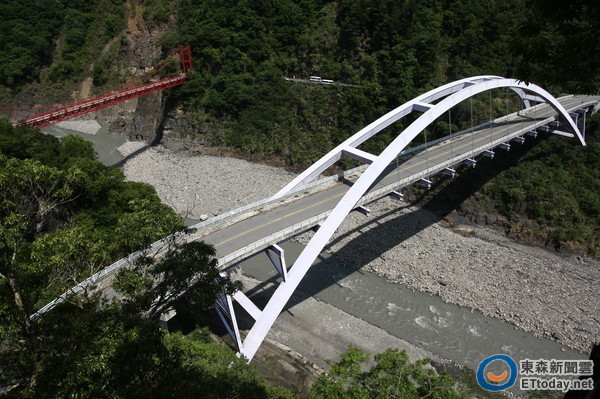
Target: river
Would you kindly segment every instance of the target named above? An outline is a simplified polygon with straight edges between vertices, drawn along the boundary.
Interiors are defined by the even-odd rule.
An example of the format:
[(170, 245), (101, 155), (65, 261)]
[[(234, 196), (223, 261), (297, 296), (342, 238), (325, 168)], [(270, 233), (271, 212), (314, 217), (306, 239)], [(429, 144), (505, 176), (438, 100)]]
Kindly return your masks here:
[[(324, 253), (310, 270), (298, 288), (301, 295), (308, 297), (312, 296), (358, 318), (383, 329), (389, 333), (439, 356), (473, 368), (485, 357), (500, 353), (511, 355), (516, 359), (582, 359), (586, 356), (550, 340), (540, 339), (529, 333), (517, 329), (512, 325), (496, 319), (484, 316), (479, 312), (460, 306), (444, 303), (439, 297), (409, 289), (400, 284), (390, 283), (382, 277), (341, 266), (333, 255)], [(108, 126), (104, 126), (94, 136), (55, 127), (44, 128), (44, 132), (60, 137), (69, 134), (76, 134), (91, 141), (102, 162), (108, 165), (117, 165), (124, 158), (116, 149), (127, 140), (124, 136), (108, 135)], [(245, 275), (262, 281), (278, 278), (266, 255), (260, 254), (242, 263), (241, 267)], [(291, 265), (304, 246), (291, 240), (282, 245), (286, 252), (287, 264)]]
[[(381, 328), (393, 335), (439, 356), (476, 369), (483, 358), (500, 353), (508, 354), (516, 359), (582, 359), (586, 357), (551, 340), (540, 339), (503, 321), (482, 315), (479, 311), (443, 302), (439, 297), (406, 288), (369, 273), (341, 266), (334, 256), (324, 252), (307, 274), (298, 288), (302, 296), (312, 296), (341, 310)], [(241, 264), (244, 274), (261, 281), (278, 278), (275, 269), (266, 255), (260, 254)], [(304, 246), (291, 240), (281, 245), (285, 251), (287, 264), (291, 265)]]

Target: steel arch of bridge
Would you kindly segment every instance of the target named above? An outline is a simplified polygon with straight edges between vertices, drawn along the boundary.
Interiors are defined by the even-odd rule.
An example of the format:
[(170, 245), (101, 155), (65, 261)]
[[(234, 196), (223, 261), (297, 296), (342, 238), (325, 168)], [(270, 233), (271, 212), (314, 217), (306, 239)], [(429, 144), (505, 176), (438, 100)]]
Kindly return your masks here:
[[(221, 298), (217, 307), (222, 318), (237, 344), (240, 354), (251, 360), (267, 335), (279, 315), (313, 263), (346, 217), (355, 207), (357, 203), (386, 168), (405, 147), (439, 117), (459, 103), (480, 93), (499, 88), (509, 88), (518, 94), (524, 102), (525, 107), (531, 107), (531, 102), (546, 103), (556, 110), (559, 116), (579, 139), (582, 145), (586, 143), (576, 124), (562, 105), (550, 94), (539, 86), (497, 76), (477, 76), (456, 81), (430, 91), (404, 104), (376, 120), (345, 141), (322, 158), (278, 192), (273, 198), (278, 198), (295, 189), (309, 183), (328, 167), (344, 156), (348, 156), (370, 165), (342, 198), (316, 232), (290, 269), (281, 273), (284, 278), (262, 311), (244, 295), (240, 293)], [(422, 112), (420, 116), (399, 135), (392, 142), (386, 149), (377, 156), (355, 148), (365, 141), (413, 111)], [(234, 299), (256, 320), (243, 341), (237, 325), (233, 304)], [(287, 269), (282, 258), (279, 266)]]
[[(585, 141), (569, 114), (555, 98), (539, 86), (496, 76), (486, 75), (467, 78), (449, 83), (421, 95), (391, 111), (365, 127), (346, 140), (321, 158), (273, 196), (273, 199), (280, 197), (299, 187), (308, 184), (322, 173), (326, 169), (340, 159), (343, 155), (349, 156), (364, 162), (366, 157), (364, 153), (356, 148), (361, 144), (392, 124), (414, 111), (424, 112), (434, 107), (431, 103), (455, 93), (460, 92), (470, 95), (460, 99), (456, 98), (454, 104), (442, 111), (443, 113), (460, 102), (481, 92), (499, 88), (507, 87), (516, 92), (523, 101), (526, 108), (530, 107), (532, 102), (546, 102), (554, 108), (559, 115), (563, 116), (577, 135), (581, 143), (585, 146)], [(374, 159), (371, 154), (370, 159)]]

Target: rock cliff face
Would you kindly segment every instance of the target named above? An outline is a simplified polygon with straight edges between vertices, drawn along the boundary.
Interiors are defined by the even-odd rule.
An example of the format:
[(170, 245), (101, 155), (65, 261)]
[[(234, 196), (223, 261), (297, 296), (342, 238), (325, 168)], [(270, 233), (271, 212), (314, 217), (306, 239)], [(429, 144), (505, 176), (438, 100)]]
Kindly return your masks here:
[[(155, 61), (164, 58), (157, 40), (168, 30), (170, 26), (158, 24), (151, 29), (143, 18), (143, 5), (126, 2), (127, 24), (123, 31), (106, 44), (94, 62), (86, 66), (87, 71), (93, 71), (96, 62), (100, 62), (103, 56), (114, 53), (114, 48), (118, 48), (117, 52), (109, 57), (114, 58), (111, 68), (118, 70), (121, 76), (125, 76), (127, 81), (140, 77), (150, 71)], [(101, 122), (110, 122), (110, 133), (127, 135), (132, 140), (156, 141), (156, 134), (162, 122), (164, 109), (164, 93), (159, 92), (105, 108), (99, 111), (78, 117), (80, 119), (95, 119)], [(46, 78), (28, 84), (15, 93), (6, 90), (0, 92), (0, 100), (13, 104), (56, 104), (55, 106), (84, 99), (94, 95), (93, 78), (89, 76), (80, 83), (69, 81), (53, 82)], [(5, 117), (14, 122), (32, 115), (50, 110), (51, 108), (41, 107), (33, 110), (24, 109), (0, 113), (0, 117)], [(63, 39), (57, 38), (56, 43), (56, 53), (60, 53)], [(103, 91), (111, 88), (102, 88)]]
[[(151, 142), (156, 141), (157, 132), (162, 120), (164, 108), (163, 93), (158, 92), (111, 107), (105, 109), (99, 112), (97, 117), (111, 122), (110, 132), (116, 134), (123, 134), (128, 136), (130, 140), (139, 140)], [(167, 28), (158, 26), (154, 29), (149, 29), (143, 18), (140, 6), (129, 6), (129, 16), (125, 38), (127, 42), (126, 57), (130, 74), (140, 76), (151, 69), (153, 60), (161, 59), (161, 51), (158, 41), (160, 35), (164, 33)]]
[(113, 119), (109, 116), (104, 119), (111, 122), (109, 132), (113, 134), (120, 134), (127, 135), (130, 141), (144, 141), (152, 143), (157, 140), (157, 132), (162, 120), (163, 106), (163, 97), (162, 93), (158, 92), (131, 101), (134, 106), (132, 110), (125, 107), (114, 108), (118, 113)]
[(161, 144), (169, 149), (177, 151), (197, 151), (202, 147), (210, 148), (212, 144), (206, 137), (209, 137), (214, 127), (194, 117), (192, 113), (187, 113), (180, 109), (173, 109), (166, 114), (161, 133)]

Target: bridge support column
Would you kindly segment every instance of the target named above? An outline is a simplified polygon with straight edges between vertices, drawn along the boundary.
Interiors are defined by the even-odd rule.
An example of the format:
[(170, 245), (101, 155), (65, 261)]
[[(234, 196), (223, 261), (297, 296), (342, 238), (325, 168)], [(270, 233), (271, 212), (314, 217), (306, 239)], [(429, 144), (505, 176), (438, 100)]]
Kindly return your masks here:
[(447, 175), (453, 178), (456, 176), (456, 171), (454, 169), (450, 168), (445, 168), (442, 172), (446, 175)]
[(535, 138), (537, 138), (538, 132), (534, 130), (530, 131), (529, 131), (525, 133), (528, 136)]
[(558, 135), (571, 138), (575, 137), (575, 135), (569, 132), (558, 130), (551, 126), (555, 126), (549, 124), (549, 126), (543, 126), (536, 129), (538, 132), (555, 134)]
[(371, 210), (363, 206), (360, 206), (354, 209), (355, 210), (364, 215), (367, 217), (369, 217), (371, 214)]
[(463, 160), (463, 163), (474, 168), (476, 165), (477, 161), (474, 159), (470, 158)]
[(486, 151), (483, 151), (481, 155), (482, 155), (491, 159), (493, 159), (495, 154), (493, 151), (489, 150), (484, 150)]
[(576, 112), (582, 114), (582, 120), (578, 126), (580, 126), (580, 129), (583, 137), (585, 140), (586, 130), (586, 118), (587, 110), (583, 109), (585, 110), (579, 110)]
[(419, 180), (418, 179), (417, 184), (418, 184), (428, 189), (430, 189), (432, 185), (432, 182), (428, 179), (423, 178)]
[(271, 245), (273, 246), (268, 247), (265, 251), (267, 255), (283, 280), (285, 282), (287, 279), (287, 267), (285, 259), (285, 253), (283, 249), (276, 244)]
[(232, 297), (221, 292), (214, 306), (227, 331), (237, 348), (239, 353), (243, 351), (243, 345), (233, 305)]
[(404, 195), (401, 193), (397, 191), (392, 191), (390, 194), (391, 197), (399, 201), (403, 201), (404, 199)]
[(170, 307), (160, 314), (159, 319), (159, 324), (160, 328), (166, 331), (168, 331), (168, 321), (170, 320), (177, 315), (177, 313), (174, 307)]

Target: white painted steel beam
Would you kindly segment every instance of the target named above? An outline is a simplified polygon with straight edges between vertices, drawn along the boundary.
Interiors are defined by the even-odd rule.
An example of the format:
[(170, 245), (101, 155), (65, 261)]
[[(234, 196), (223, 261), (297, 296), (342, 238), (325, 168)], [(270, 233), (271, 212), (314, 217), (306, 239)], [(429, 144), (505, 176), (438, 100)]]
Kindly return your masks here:
[(456, 175), (456, 171), (454, 169), (450, 168), (445, 168), (442, 172), (446, 175), (447, 175), (454, 178)]
[(360, 206), (356, 208), (353, 210), (357, 211), (362, 214), (368, 217), (370, 217), (371, 213), (371, 210), (363, 206)]
[(343, 142), (320, 159), (284, 187), (271, 198), (276, 199), (297, 188), (308, 184), (317, 177), (330, 166), (339, 160), (342, 154), (343, 150), (351, 147), (355, 148), (370, 138), (410, 113), (411, 113), (415, 104), (427, 104), (449, 95), (465, 88), (465, 86), (472, 82), (478, 82), (497, 79), (501, 79), (501, 77), (489, 75), (467, 78), (450, 83), (430, 91), (406, 103), (384, 115), (368, 125)]
[(529, 95), (527, 94), (522, 97), (525, 100), (534, 101), (540, 103), (545, 101), (542, 97), (533, 95)]
[(424, 178), (417, 180), (417, 184), (418, 184), (428, 189), (430, 189), (432, 185), (432, 182), (429, 180)]
[(392, 191), (390, 194), (391, 197), (399, 201), (403, 201), (404, 199), (404, 195), (401, 193), (397, 191)]
[(529, 131), (525, 133), (527, 135), (534, 138), (537, 138), (538, 132), (534, 130), (530, 131)]
[(232, 297), (221, 293), (214, 307), (223, 323), (230, 336), (238, 348), (238, 352), (242, 352), (244, 350), (235, 312), (233, 306)]
[(354, 159), (367, 164), (371, 164), (377, 157), (374, 155), (361, 150), (356, 148), (349, 147), (342, 150), (342, 156), (347, 156)]
[(232, 297), (234, 299), (244, 308), (252, 318), (256, 320), (259, 318), (262, 311), (241, 291), (236, 291)]
[(410, 112), (416, 103), (427, 103), (443, 98), (406, 128), (369, 166), (341, 199), (306, 246), (288, 273), (288, 279), (280, 284), (244, 340), (241, 354), (249, 359), (253, 357), (279, 315), (306, 273), (347, 215), (354, 209), (357, 203), (386, 168), (404, 148), (440, 116), (459, 103), (482, 92), (500, 88), (516, 88), (524, 92), (530, 92), (542, 98), (566, 120), (584, 146), (585, 142), (577, 127), (562, 105), (552, 96), (539, 86), (505, 78), (489, 76), (470, 78), (451, 83), (429, 92), (410, 101), (378, 119), (347, 140), (300, 175), (272, 198), (276, 198), (305, 183), (307, 177), (315, 174), (334, 157), (341, 153), (345, 148), (357, 146)]
[(463, 161), (464, 164), (472, 167), (476, 167), (476, 165), (477, 161), (475, 159), (469, 158)]
[(413, 105), (413, 111), (421, 112), (425, 112), (432, 108), (434, 105), (422, 102), (418, 102)]
[[(416, 109), (431, 115), (430, 110), (439, 109), (439, 102), (432, 107), (430, 103), (452, 95), (458, 92), (466, 93), (471, 97), (481, 92), (499, 88), (508, 88), (517, 93), (523, 100), (526, 107), (530, 107), (530, 100), (548, 103), (561, 116), (567, 121), (570, 127), (577, 135), (581, 143), (585, 146), (585, 141), (578, 128), (564, 108), (553, 96), (539, 86), (497, 76), (489, 75), (484, 75), (464, 79), (452, 82), (423, 94), (391, 111), (365, 127), (332, 150), (294, 179), (271, 198), (276, 199), (293, 190), (308, 184), (317, 177), (326, 169), (337, 161), (348, 148), (355, 148), (384, 129)], [(456, 98), (452, 101), (460, 102), (464, 100)]]
[(281, 277), (282, 277), (284, 281), (287, 279), (287, 267), (285, 257), (285, 252), (278, 244), (273, 244), (265, 250), (266, 253)]

